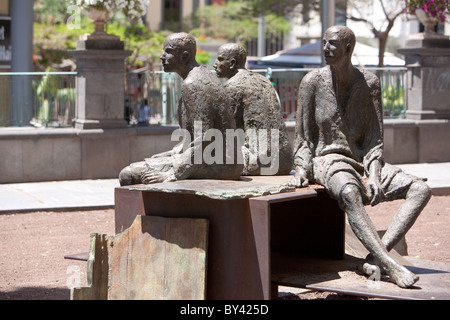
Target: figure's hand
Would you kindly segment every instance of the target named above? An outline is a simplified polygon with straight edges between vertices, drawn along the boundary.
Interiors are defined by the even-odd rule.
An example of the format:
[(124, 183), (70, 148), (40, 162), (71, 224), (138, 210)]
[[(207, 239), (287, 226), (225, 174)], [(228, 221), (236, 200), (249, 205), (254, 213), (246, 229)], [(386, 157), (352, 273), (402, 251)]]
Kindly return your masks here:
[(367, 181), (366, 188), (369, 199), (371, 199), (371, 205), (374, 206), (379, 203), (384, 199), (384, 193), (383, 193), (381, 185), (378, 179), (373, 176), (370, 176)]
[(300, 167), (296, 167), (295, 173), (288, 183), (296, 187), (306, 187), (309, 185), (309, 181), (307, 177), (306, 173), (304, 169)]
[(158, 171), (148, 171), (142, 174), (141, 177), (141, 182), (144, 184), (149, 184), (162, 182), (166, 182), (175, 181), (177, 180), (172, 169), (168, 171), (162, 171), (164, 172)]

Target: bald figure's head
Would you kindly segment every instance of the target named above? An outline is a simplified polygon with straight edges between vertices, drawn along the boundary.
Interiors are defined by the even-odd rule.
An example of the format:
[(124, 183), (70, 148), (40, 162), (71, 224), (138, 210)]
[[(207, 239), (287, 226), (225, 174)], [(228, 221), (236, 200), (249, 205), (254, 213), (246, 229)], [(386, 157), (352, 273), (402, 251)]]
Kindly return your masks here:
[(239, 69), (245, 68), (245, 64), (247, 59), (247, 53), (245, 48), (239, 44), (235, 43), (228, 43), (223, 45), (219, 48), (216, 61), (214, 65), (216, 72), (218, 77), (223, 78), (231, 78), (237, 73)]
[(356, 43), (356, 39), (354, 33), (350, 28), (343, 26), (332, 26), (326, 30), (323, 39), (323, 46), (325, 62), (329, 65), (334, 65), (344, 63), (350, 63), (352, 54)]
[(160, 58), (162, 62), (163, 68), (165, 72), (175, 72), (181, 75), (187, 67), (191, 65), (196, 63), (195, 60), (197, 48), (195, 38), (191, 34), (185, 33), (175, 33), (170, 35), (165, 39), (163, 47), (163, 52)]

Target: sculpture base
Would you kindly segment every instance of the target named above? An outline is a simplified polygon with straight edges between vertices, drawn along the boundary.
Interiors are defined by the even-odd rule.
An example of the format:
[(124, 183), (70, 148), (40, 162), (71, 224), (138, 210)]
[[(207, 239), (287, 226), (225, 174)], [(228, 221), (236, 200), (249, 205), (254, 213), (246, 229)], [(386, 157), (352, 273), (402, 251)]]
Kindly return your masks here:
[(75, 127), (78, 129), (94, 129), (123, 128), (127, 127), (124, 115), (124, 87), (125, 59), (133, 52), (117, 49), (123, 45), (123, 43), (114, 39), (108, 40), (97, 39), (99, 40), (89, 40), (78, 42), (84, 45), (84, 49), (75, 50), (71, 52), (77, 61), (76, 92), (76, 120)]
[[(345, 213), (339, 209), (336, 201), (330, 198), (320, 186), (285, 191), (282, 186), (289, 181), (291, 176), (242, 177), (240, 181), (208, 180), (185, 180), (174, 183), (163, 183), (115, 188), (115, 232), (119, 233), (131, 226), (137, 215), (157, 216), (169, 218), (192, 218), (208, 219), (209, 225), (207, 279), (207, 300), (221, 299), (272, 299), (277, 297), (276, 285), (272, 285), (271, 275), (272, 253), (278, 252), (291, 253), (297, 256), (313, 256), (328, 259), (342, 259), (344, 252)], [(233, 197), (233, 189), (238, 190)], [(206, 182), (208, 187), (202, 187)]]
[(435, 33), (430, 34), (428, 33), (420, 33), (412, 35), (407, 41), (406, 44), (406, 48), (410, 48), (431, 47), (450, 47), (449, 37), (441, 34)]
[(124, 42), (120, 40), (120, 37), (112, 35), (105, 33), (95, 33), (86, 36), (77, 42), (77, 50), (124, 50)]

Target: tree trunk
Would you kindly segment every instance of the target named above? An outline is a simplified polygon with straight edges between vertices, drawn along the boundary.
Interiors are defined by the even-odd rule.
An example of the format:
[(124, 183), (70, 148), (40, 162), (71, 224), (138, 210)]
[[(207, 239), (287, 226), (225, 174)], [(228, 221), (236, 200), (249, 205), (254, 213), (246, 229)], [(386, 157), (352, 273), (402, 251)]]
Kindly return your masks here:
[(380, 68), (384, 67), (384, 54), (385, 54), (388, 37), (388, 33), (382, 32), (381, 31), (378, 35), (379, 43), (379, 54), (378, 52), (379, 60), (378, 67)]

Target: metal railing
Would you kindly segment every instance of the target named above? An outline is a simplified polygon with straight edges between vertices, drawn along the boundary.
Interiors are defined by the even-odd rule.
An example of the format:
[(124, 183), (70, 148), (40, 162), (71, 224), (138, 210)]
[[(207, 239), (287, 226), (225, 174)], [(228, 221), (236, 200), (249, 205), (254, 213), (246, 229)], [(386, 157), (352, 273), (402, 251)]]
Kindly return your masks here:
[[(32, 73), (0, 73), (0, 126), (28, 126), (61, 127), (72, 126), (75, 115), (75, 82), (76, 72), (34, 72)], [(182, 80), (177, 74), (160, 71), (125, 73), (125, 88), (124, 117), (132, 125), (138, 125), (142, 123), (169, 125), (178, 124), (177, 113), (178, 104), (181, 97), (181, 86)], [(286, 120), (294, 120), (297, 107), (298, 89), (303, 76), (313, 69), (258, 69), (253, 71), (263, 74), (271, 80), (278, 94), (283, 116)], [(381, 83), (384, 114), (384, 118), (402, 118), (405, 113), (405, 83), (406, 68), (366, 68), (378, 75)], [(145, 101), (150, 108), (149, 121), (140, 121), (140, 114), (145, 112)]]
[[(382, 94), (383, 114), (385, 118), (403, 118), (405, 113), (405, 103), (406, 99), (405, 94), (405, 81), (407, 68), (396, 67), (398, 68), (364, 68), (379, 76)], [(284, 118), (288, 120), (294, 120), (297, 107), (298, 91), (301, 80), (305, 75), (313, 69), (263, 69), (261, 70), (252, 70), (263, 74), (271, 80), (275, 87), (280, 99), (280, 103)]]
[(7, 73), (0, 73), (0, 126), (25, 126), (54, 127), (66, 127), (71, 126), (75, 115), (75, 80), (76, 72), (28, 72), (22, 73), (11, 72)]
[[(130, 120), (131, 123), (138, 123), (138, 118), (139, 112), (142, 108), (144, 101), (146, 98), (151, 111), (150, 123), (167, 124), (177, 124), (176, 113), (178, 102), (181, 97), (181, 78), (175, 74), (158, 71), (154, 72), (128, 73), (126, 77), (127, 86), (126, 93), (126, 104), (129, 111), (128, 113), (132, 113)], [(256, 69), (251, 71), (261, 73), (271, 80), (277, 92), (284, 119), (289, 120), (295, 120), (299, 85), (303, 77), (313, 69)], [(365, 68), (378, 75), (381, 84), (384, 115), (385, 118), (400, 118), (404, 117), (405, 111), (405, 79), (407, 68)]]
[[(153, 71), (151, 72), (127, 73), (125, 81), (125, 118), (131, 125), (148, 124), (158, 124), (169, 125), (178, 123), (177, 116), (177, 108), (181, 95), (181, 87), (182, 79), (176, 73), (166, 73), (162, 71)], [(148, 115), (149, 121), (144, 119), (145, 105), (150, 108)]]
[(382, 102), (384, 114), (384, 118), (404, 118), (406, 110), (406, 77), (407, 67), (399, 67), (397, 68), (366, 68), (379, 76), (380, 80), (382, 95)]

